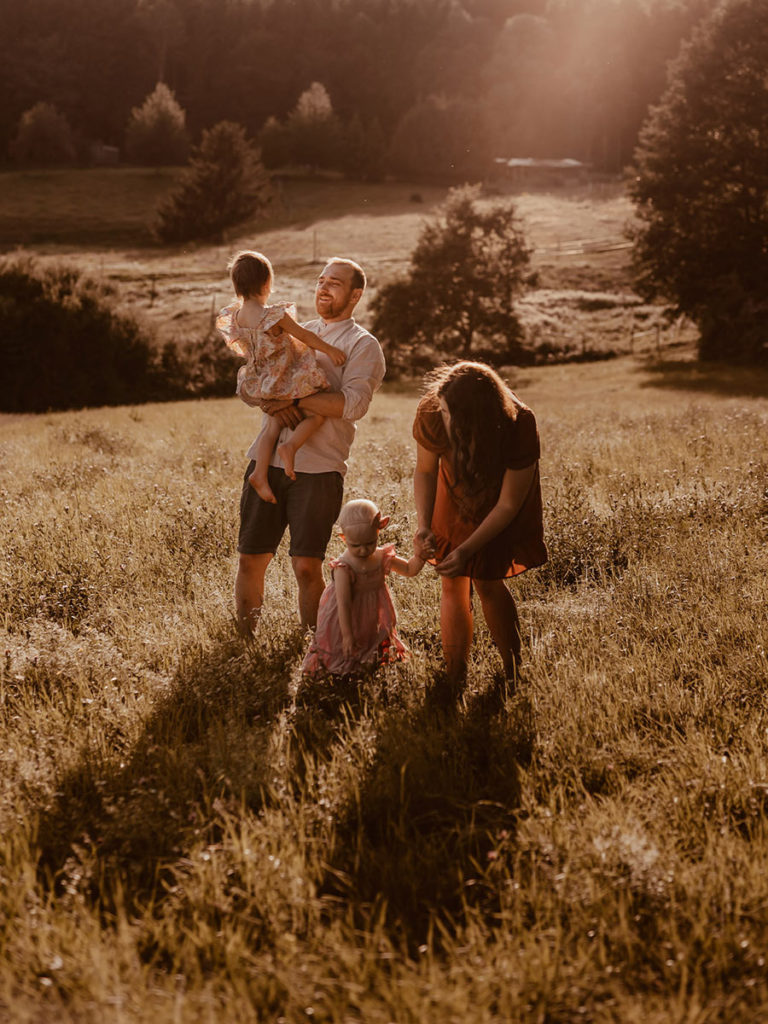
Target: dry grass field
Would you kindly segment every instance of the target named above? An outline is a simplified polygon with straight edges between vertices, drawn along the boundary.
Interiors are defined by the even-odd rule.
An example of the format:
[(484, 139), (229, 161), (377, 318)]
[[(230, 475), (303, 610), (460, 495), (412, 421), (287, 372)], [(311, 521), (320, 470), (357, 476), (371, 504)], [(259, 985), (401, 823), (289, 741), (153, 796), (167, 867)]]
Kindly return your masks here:
[[(496, 687), (499, 661), (479, 616), (467, 695), (454, 709), (432, 707), (426, 691), (439, 666), (439, 584), (433, 571), (391, 584), (412, 658), (343, 693), (324, 687), (297, 701), (297, 673), (306, 639), (297, 627), (295, 586), (284, 551), (271, 566), (265, 615), (252, 645), (236, 638), (231, 607), (238, 492), (256, 414), (233, 399), (0, 418), (0, 1020), (21, 1024), (296, 1022), (702, 1024), (768, 1021), (768, 656), (766, 548), (768, 537), (768, 378), (694, 364), (682, 343), (653, 360), (639, 350), (610, 361), (510, 370), (510, 384), (537, 411), (550, 562), (511, 584), (520, 601), (525, 660), (519, 692), (507, 696)], [(424, 211), (405, 198), (355, 217), (330, 201), (321, 218), (267, 226), (257, 240), (309, 300), (316, 256), (352, 240), (374, 276), (407, 251)], [(412, 388), (385, 386), (360, 426), (347, 479), (347, 497), (370, 496), (393, 518), (384, 537), (407, 553), (413, 528), (411, 422), (418, 395)], [(551, 291), (585, 292), (592, 260), (594, 292), (621, 294), (627, 285), (598, 262), (623, 259), (621, 250), (566, 255), (563, 241), (607, 238), (625, 202), (620, 196), (520, 196), (520, 212), (550, 238), (562, 224), (562, 245), (540, 259)], [(138, 304), (151, 272), (190, 288), (174, 302), (203, 316), (225, 288), (225, 247), (182, 252), (145, 249), (72, 252), (80, 261), (123, 278)]]

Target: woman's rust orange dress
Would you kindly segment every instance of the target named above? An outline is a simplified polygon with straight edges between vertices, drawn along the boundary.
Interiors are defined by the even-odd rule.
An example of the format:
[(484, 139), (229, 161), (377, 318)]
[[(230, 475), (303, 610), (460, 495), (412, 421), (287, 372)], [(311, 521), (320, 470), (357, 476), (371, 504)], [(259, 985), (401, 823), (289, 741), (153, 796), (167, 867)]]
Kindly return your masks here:
[[(512, 394), (517, 416), (508, 420), (499, 441), (505, 452), (504, 466), (509, 469), (520, 470), (537, 463), (536, 471), (527, 495), (517, 515), (508, 526), (469, 559), (463, 575), (482, 580), (500, 579), (518, 575), (530, 568), (542, 565), (548, 558), (543, 536), (542, 500), (538, 465), (540, 447), (535, 415)], [(413, 436), (422, 447), (440, 456), (436, 493), (431, 527), (436, 539), (436, 555), (432, 562), (437, 563), (469, 537), (483, 519), (485, 514), (472, 513), (463, 499), (460, 487), (456, 485), (451, 456), (451, 447), (441, 414), (437, 395), (427, 393), (419, 404), (413, 426)]]

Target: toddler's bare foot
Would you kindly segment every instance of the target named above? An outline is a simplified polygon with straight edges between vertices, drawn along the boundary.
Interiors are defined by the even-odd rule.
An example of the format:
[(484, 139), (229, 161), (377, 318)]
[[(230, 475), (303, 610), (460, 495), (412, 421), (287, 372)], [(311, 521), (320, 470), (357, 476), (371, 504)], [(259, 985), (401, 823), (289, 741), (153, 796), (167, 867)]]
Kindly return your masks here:
[(277, 446), (276, 452), (283, 462), (284, 466), (284, 470), (286, 474), (290, 479), (295, 480), (296, 476), (294, 469), (294, 460), (295, 452), (293, 448), (290, 444), (287, 443)]
[(261, 498), (266, 502), (276, 504), (276, 498), (265, 477), (261, 477), (254, 471), (249, 477), (249, 483), (256, 491)]

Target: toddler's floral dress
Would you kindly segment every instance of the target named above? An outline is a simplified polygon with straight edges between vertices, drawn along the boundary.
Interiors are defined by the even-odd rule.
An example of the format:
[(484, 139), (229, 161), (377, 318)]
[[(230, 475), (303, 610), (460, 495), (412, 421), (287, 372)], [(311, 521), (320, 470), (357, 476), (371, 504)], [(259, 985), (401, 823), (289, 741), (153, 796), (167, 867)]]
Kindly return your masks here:
[(265, 307), (264, 316), (258, 326), (251, 328), (239, 326), (238, 315), (241, 307), (238, 300), (220, 310), (216, 320), (216, 326), (223, 336), (229, 348), (246, 359), (246, 363), (238, 369), (236, 394), (248, 405), (257, 406), (264, 400), (286, 400), (303, 397), (328, 388), (328, 379), (317, 364), (314, 351), (284, 330), (272, 331), (286, 313), (296, 320), (296, 307), (290, 303), (276, 303)]
[[(396, 632), (396, 614), (386, 579), (389, 574), (392, 560), (395, 556), (395, 546), (391, 544), (378, 549), (382, 556), (378, 567), (367, 572), (358, 572), (345, 562), (334, 558), (330, 564), (332, 576), (321, 597), (319, 608), (316, 632), (302, 665), (302, 673), (306, 675), (347, 675), (368, 668), (403, 660), (409, 656), (409, 651)], [(339, 572), (345, 572), (351, 575), (352, 587), (351, 621), (355, 645), (351, 658), (344, 655), (334, 575)]]

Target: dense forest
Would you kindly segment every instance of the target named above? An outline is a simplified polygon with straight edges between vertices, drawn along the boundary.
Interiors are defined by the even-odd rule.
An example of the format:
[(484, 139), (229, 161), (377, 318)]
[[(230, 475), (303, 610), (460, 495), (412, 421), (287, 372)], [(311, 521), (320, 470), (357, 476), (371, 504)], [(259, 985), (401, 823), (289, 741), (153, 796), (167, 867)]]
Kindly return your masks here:
[[(82, 143), (98, 142), (122, 148), (130, 112), (162, 81), (174, 91), (193, 136), (221, 120), (236, 121), (257, 138), (268, 118), (284, 119), (313, 81), (324, 85), (340, 123), (376, 131), (386, 143), (417, 152), (429, 111), (439, 111), (453, 146), (495, 157), (572, 157), (607, 171), (618, 171), (630, 161), (642, 120), (663, 89), (667, 63), (714, 0), (3, 0), (0, 18), (0, 158), (6, 159), (22, 113), (41, 101), (56, 105)], [(428, 144), (440, 145), (439, 133)]]

